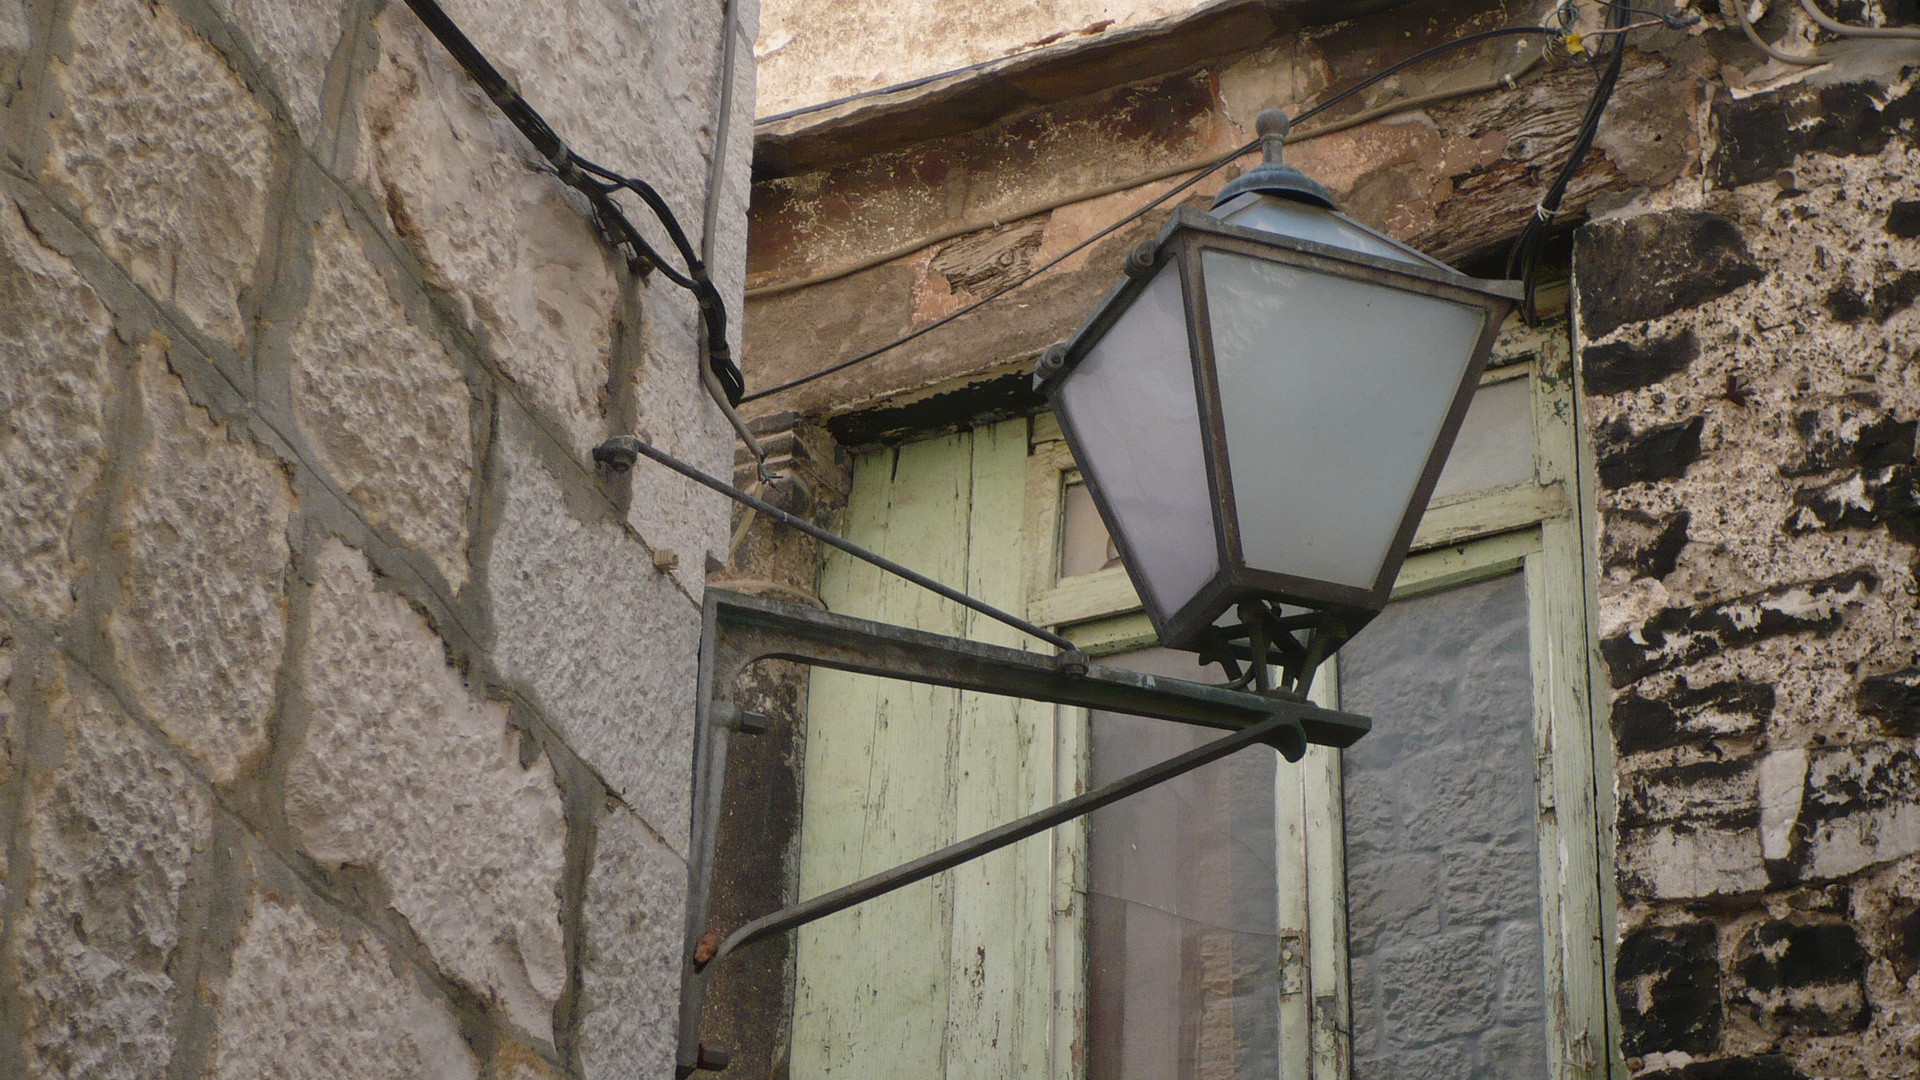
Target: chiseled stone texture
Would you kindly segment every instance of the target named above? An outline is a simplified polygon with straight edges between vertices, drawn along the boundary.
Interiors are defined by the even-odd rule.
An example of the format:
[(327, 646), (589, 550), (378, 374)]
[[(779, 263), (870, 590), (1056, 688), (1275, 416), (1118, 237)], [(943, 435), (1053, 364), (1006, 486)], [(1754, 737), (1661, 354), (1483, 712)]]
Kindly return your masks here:
[(53, 659), (49, 715), (58, 732), (59, 764), (33, 777), (25, 853), (33, 865), (13, 944), (26, 1010), (26, 1050), (29, 1076), (141, 1078), (164, 1075), (173, 1051), (170, 1027), (179, 991), (170, 968), (183, 932), (179, 910), (191, 863), (210, 841), (210, 801), (186, 767), (139, 730), (106, 695), (76, 672), (65, 674)]
[[(556, 417), (571, 448), (582, 459), (605, 436), (604, 407), (618, 294), (613, 255), (583, 211), (552, 176), (537, 170), (532, 151), (403, 5), (391, 5), (375, 21), (381, 44), (378, 63), (362, 90), (360, 182), (384, 200), (395, 227), (420, 259), (431, 282), (451, 292), (469, 329), (489, 345), (510, 379), (528, 388), (534, 400)], [(535, 29), (545, 21), (519, 18), (519, 30)]]
[(167, 7), (134, 0), (80, 0), (68, 21), (74, 48), (70, 59), (53, 63), (65, 106), (49, 123), (53, 145), (44, 170), (64, 190), (111, 255), (157, 298), (175, 304), (209, 336), (238, 346), (246, 331), (239, 295), (251, 286), (264, 227), (272, 156), (270, 117), (226, 61)]
[[(528, 423), (518, 411), (503, 407), (498, 451), (503, 495), (500, 521), (492, 541), (487, 574), (495, 635), (494, 656), (504, 674), (529, 688), (541, 708), (583, 760), (679, 852), (687, 850), (693, 716), (700, 626), (696, 604), (657, 568), (612, 507), (591, 496), (572, 501), (532, 449)], [(597, 520), (581, 521), (579, 507), (606, 508)]]
[(219, 1080), (329, 1080), (349, 1076), (361, 1080), (476, 1080), (480, 1068), (447, 1007), (425, 994), (412, 978), (397, 972), (387, 949), (369, 933), (350, 935), (319, 921), (295, 903), (255, 891), (232, 961), (231, 973), (215, 994), (215, 1048), (211, 1073)]
[(127, 541), (129, 564), (109, 626), (116, 650), (148, 714), (179, 744), (206, 763), (216, 781), (227, 782), (263, 747), (286, 633), (287, 527), (294, 503), (284, 469), (190, 401), (181, 380), (168, 368), (163, 345), (152, 341), (142, 349), (138, 379), (148, 431), (133, 498), (120, 528)]
[(294, 407), (327, 472), (351, 495), (370, 523), (390, 528), (408, 545), (429, 554), (454, 590), (467, 582), (468, 496), (474, 473), (469, 390), (442, 344), (410, 323), (361, 247), (361, 239), (338, 213), (328, 215), (314, 237), (314, 277), (307, 304), (292, 331)]
[(214, 0), (215, 7), (244, 35), (262, 61), (272, 69), (302, 138), (310, 142), (318, 136), (322, 118), (322, 100), (327, 64), (341, 36), (343, 13), (348, 6), (334, 3), (288, 3), (269, 0)]
[(687, 873), (686, 863), (637, 817), (616, 805), (602, 819), (584, 903), (586, 954), (583, 962), (579, 1036), (581, 1058), (587, 1080), (672, 1075)]
[(505, 704), (475, 700), (445, 656), (443, 643), (402, 597), (379, 590), (363, 555), (330, 539), (316, 558), (309, 636), (301, 667), (309, 709), (305, 739), (287, 767), (288, 824), (311, 856), (324, 863), (372, 865), (392, 890), (393, 903), (446, 971), (498, 1005), (521, 1029), (551, 1039), (551, 1012), (567, 978), (558, 909), (566, 826), (551, 767), (543, 755), (527, 768), (520, 765), (520, 735), (508, 725)]
[(106, 461), (105, 414), (110, 385), (106, 344), (111, 326), (105, 308), (68, 261), (39, 242), (11, 200), (0, 195), (0, 356), (7, 358), (0, 365), (0, 591), (41, 619), (60, 620), (70, 611), (75, 570), (69, 545), (73, 513), (101, 476)]

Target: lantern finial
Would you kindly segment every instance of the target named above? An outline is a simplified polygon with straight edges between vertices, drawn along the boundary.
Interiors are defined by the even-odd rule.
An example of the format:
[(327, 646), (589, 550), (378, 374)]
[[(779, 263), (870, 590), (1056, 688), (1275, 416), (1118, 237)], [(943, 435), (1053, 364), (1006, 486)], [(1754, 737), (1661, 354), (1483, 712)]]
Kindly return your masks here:
[(1291, 127), (1291, 120), (1283, 110), (1267, 108), (1256, 116), (1255, 125), (1263, 155), (1262, 163), (1228, 184), (1214, 200), (1213, 207), (1217, 209), (1235, 197), (1251, 191), (1332, 209), (1334, 204), (1326, 189), (1296, 169), (1283, 163), (1284, 146)]

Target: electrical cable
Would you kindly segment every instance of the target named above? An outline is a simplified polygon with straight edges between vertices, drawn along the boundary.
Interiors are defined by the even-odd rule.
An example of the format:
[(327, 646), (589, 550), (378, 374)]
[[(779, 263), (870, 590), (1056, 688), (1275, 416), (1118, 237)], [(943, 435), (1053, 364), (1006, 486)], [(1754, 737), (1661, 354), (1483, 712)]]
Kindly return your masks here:
[(1826, 15), (1814, 0), (1801, 0), (1801, 5), (1814, 22), (1831, 33), (1844, 38), (1920, 40), (1920, 27), (1863, 27), (1842, 23)]
[(1735, 9), (1738, 22), (1750, 42), (1768, 56), (1784, 63), (1801, 66), (1815, 66), (1829, 62), (1828, 58), (1818, 52), (1808, 55), (1797, 55), (1785, 52), (1770, 44), (1761, 37), (1751, 21), (1747, 11), (1748, 0), (1731, 0)]
[[(1616, 38), (1567, 159), (1523, 228), (1510, 251), (1505, 271), (1507, 278), (1522, 280), (1524, 291), (1522, 315), (1528, 325), (1537, 325), (1539, 317), (1536, 304), (1538, 276), (1553, 217), (1597, 136), (1600, 120), (1611, 98), (1623, 67), (1626, 48), (1624, 38)], [(1608, 21), (1613, 29), (1623, 29), (1629, 16), (1626, 6), (1608, 1)]]
[[(614, 173), (575, 154), (537, 111), (532, 108), (434, 0), (407, 0), (408, 6), (461, 67), (552, 168), (557, 178), (582, 193), (598, 215), (604, 234), (615, 244), (629, 247), (629, 267), (640, 275), (657, 268), (669, 281), (693, 293), (707, 327), (710, 367), (730, 402), (737, 404), (744, 391), (744, 380), (727, 344), (725, 307), (706, 270), (706, 265), (692, 247), (671, 208), (647, 182)], [(666, 232), (687, 265), (684, 272), (671, 267), (648, 242), (611, 196), (623, 189), (639, 197)]]
[[(721, 19), (721, 45), (712, 142), (702, 219), (700, 258), (702, 265), (711, 266), (717, 239), (718, 216), (725, 177), (725, 164), (731, 128), (738, 36), (738, 0), (723, 0)], [(766, 467), (767, 452), (728, 399), (711, 362), (709, 335), (703, 322), (699, 345), (702, 355), (700, 382), (753, 458), (760, 484), (772, 483)], [(752, 514), (750, 510), (743, 526), (751, 522)], [(729, 558), (738, 545), (737, 540), (730, 548)]]
[[(1145, 216), (1155, 208), (1197, 184), (1215, 172), (1260, 146), (1257, 138), (1203, 165), (1199, 172), (1037, 268), (991, 294), (888, 343), (784, 383), (746, 395), (741, 403), (762, 399), (843, 371), (900, 347), (981, 308), (1022, 287), (1075, 254)], [(1560, 31), (1546, 26), (1513, 26), (1479, 32), (1433, 46), (1396, 63), (1348, 87), (1300, 113), (1293, 122), (1299, 123), (1318, 115), (1414, 65), (1450, 50), (1486, 41), (1510, 36), (1560, 36)]]
[[(748, 300), (778, 295), (837, 280), (912, 254), (944, 241), (1031, 218), (1051, 211), (1177, 177), (1212, 164), (1218, 157), (1211, 157), (1198, 162), (1187, 162), (1023, 207), (998, 216), (962, 222), (830, 269), (745, 290)], [(1518, 68), (1490, 80), (1399, 99), (1303, 130), (1296, 128), (1289, 134), (1287, 146), (1295, 146), (1389, 116), (1428, 105), (1505, 88), (1511, 89), (1544, 59), (1544, 52), (1533, 54)]]

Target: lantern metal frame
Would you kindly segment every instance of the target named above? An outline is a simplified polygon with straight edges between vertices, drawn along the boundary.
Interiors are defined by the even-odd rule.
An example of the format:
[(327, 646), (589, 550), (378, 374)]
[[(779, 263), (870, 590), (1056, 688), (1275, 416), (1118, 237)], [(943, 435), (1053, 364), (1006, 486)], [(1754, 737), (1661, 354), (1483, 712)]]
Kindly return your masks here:
[[(1034, 383), (1052, 407), (1161, 643), (1211, 657), (1254, 659), (1259, 649), (1233, 644), (1242, 639), (1292, 643), (1294, 631), (1311, 631), (1316, 662), (1371, 620), (1385, 605), (1505, 319), (1524, 295), (1518, 283), (1477, 279), (1432, 262), (1403, 262), (1226, 222), (1186, 206), (1176, 210), (1157, 238), (1139, 247), (1127, 261), (1127, 277), (1114, 287), (1064, 346), (1049, 351), (1035, 368)], [(1367, 589), (1249, 568), (1243, 554), (1201, 257), (1209, 249), (1307, 271), (1388, 287), (1485, 310), (1486, 321), (1376, 579)], [(1095, 464), (1078, 451), (1084, 444), (1059, 396), (1064, 381), (1162, 271), (1180, 274), (1218, 560), (1213, 577), (1178, 611), (1165, 611), (1142, 575), (1129, 536), (1110, 527), (1117, 520)], [(1243, 613), (1240, 627), (1219, 627), (1215, 620), (1239, 601), (1267, 606), (1258, 626)], [(1274, 605), (1307, 609), (1309, 615), (1288, 615), (1271, 611)]]

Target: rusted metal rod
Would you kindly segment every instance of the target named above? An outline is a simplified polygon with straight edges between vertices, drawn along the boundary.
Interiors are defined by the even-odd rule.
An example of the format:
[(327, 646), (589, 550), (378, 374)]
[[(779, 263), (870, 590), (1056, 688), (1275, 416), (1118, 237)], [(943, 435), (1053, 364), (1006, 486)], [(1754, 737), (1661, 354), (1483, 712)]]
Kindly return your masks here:
[(1089, 792), (870, 877), (746, 923), (722, 941), (708, 964), (717, 962), (745, 945), (790, 930), (904, 887), (1094, 811), (1109, 804), (1172, 779), (1252, 745), (1271, 741), (1277, 744), (1289, 760), (1298, 760), (1307, 744), (1292, 703), (1277, 702), (1274, 717), (1110, 783)]

